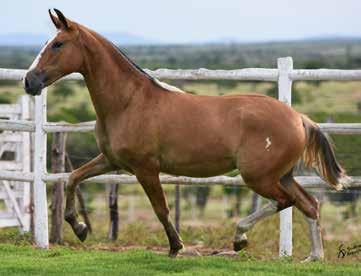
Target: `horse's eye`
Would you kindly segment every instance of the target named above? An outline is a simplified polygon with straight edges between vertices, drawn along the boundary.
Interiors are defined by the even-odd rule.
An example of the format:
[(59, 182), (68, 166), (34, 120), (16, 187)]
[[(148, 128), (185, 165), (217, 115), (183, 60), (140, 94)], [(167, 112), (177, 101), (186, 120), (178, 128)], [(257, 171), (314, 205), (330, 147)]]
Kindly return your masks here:
[(52, 48), (55, 49), (57, 49), (61, 47), (64, 43), (62, 42), (55, 42), (52, 44)]

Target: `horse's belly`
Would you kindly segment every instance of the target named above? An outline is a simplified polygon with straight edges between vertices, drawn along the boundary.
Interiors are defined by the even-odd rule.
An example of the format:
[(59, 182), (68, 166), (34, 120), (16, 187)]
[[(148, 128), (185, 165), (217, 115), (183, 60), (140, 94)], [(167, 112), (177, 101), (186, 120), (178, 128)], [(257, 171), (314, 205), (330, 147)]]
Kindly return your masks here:
[(203, 132), (201, 128), (191, 130), (185, 133), (179, 133), (164, 135), (162, 141), (159, 155), (161, 171), (169, 174), (180, 175), (195, 177), (205, 177), (214, 176), (226, 173), (234, 169), (236, 165), (237, 156), (236, 155), (240, 137), (239, 134), (235, 135), (226, 135), (223, 133), (229, 133), (225, 127), (214, 130), (205, 128)]
[(165, 158), (160, 161), (160, 168), (162, 172), (169, 174), (175, 175), (179, 175), (193, 177), (209, 177), (223, 174), (235, 169), (235, 164), (232, 157), (220, 157), (218, 158), (206, 158), (200, 159), (196, 158), (187, 160), (180, 158)]

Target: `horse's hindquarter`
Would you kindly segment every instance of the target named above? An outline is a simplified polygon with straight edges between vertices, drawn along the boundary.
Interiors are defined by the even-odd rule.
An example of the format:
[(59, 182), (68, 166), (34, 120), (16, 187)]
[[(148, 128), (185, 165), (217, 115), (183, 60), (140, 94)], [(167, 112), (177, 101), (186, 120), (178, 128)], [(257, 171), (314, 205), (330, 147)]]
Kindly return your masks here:
[(290, 108), (276, 100), (263, 96), (251, 95), (224, 97), (205, 97), (186, 95), (181, 95), (168, 102), (162, 110), (164, 114), (163, 119), (160, 123), (159, 142), (161, 170), (167, 173), (202, 177), (221, 174), (238, 167), (244, 175), (251, 175), (269, 170), (288, 170), (288, 164), (296, 162), (302, 153), (304, 145), (304, 132), (299, 114)]
[(249, 99), (244, 106), (242, 117), (242, 130), (244, 135), (239, 148), (237, 165), (240, 170), (243, 177), (246, 178), (260, 179), (264, 176), (268, 177), (272, 175), (277, 178), (280, 177), (289, 171), (301, 157), (304, 150), (305, 142), (305, 133), (300, 114), (280, 101), (267, 97), (249, 96)]

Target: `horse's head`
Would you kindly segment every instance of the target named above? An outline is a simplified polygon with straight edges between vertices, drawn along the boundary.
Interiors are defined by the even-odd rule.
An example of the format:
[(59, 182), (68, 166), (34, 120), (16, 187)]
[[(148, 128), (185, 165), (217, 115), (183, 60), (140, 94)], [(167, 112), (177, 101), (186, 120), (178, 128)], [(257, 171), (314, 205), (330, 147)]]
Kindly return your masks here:
[(83, 61), (82, 49), (79, 37), (79, 26), (65, 17), (59, 10), (55, 9), (54, 10), (57, 16), (53, 15), (49, 9), (49, 14), (51, 19), (57, 29), (56, 35), (46, 43), (30, 67), (23, 81), (25, 91), (29, 94), (34, 95), (39, 95), (42, 89), (64, 76), (71, 73), (80, 71)]

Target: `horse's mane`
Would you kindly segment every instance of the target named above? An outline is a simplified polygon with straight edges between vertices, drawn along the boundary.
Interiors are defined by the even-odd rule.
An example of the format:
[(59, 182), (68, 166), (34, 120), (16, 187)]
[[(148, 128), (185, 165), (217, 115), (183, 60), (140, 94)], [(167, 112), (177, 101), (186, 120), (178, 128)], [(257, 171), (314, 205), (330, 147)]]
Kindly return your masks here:
[(139, 71), (149, 79), (155, 84), (158, 85), (155, 78), (151, 76), (146, 72), (138, 65), (126, 55), (124, 51), (122, 50), (116, 45), (112, 42), (109, 41), (119, 52), (125, 59)]
[(156, 78), (153, 77), (146, 72), (138, 65), (125, 54), (118, 46), (111, 42), (113, 45), (125, 59), (139, 71), (149, 79), (153, 82), (152, 83), (161, 88), (167, 91), (174, 92), (179, 92), (184, 93), (184, 91), (176, 87), (160, 81)]
[(132, 60), (129, 58), (127, 54), (111, 41), (99, 34), (85, 27), (88, 31), (94, 35), (101, 37), (104, 40), (113, 46), (123, 58), (139, 72), (152, 82), (155, 85), (160, 88), (170, 92), (179, 92), (183, 93), (185, 92), (176, 87), (160, 81), (157, 78), (153, 77), (146, 72), (138, 65)]

